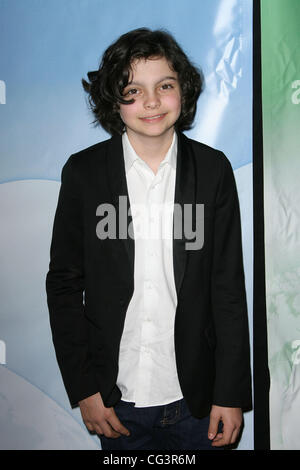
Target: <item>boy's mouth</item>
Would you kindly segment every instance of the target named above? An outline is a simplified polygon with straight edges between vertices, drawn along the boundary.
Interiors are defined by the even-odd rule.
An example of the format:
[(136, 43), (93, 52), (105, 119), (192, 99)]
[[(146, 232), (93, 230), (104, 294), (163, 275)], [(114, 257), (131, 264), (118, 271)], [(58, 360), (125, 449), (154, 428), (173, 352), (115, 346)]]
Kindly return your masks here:
[(157, 115), (141, 117), (140, 119), (143, 121), (150, 122), (156, 122), (164, 118), (167, 113), (163, 113), (161, 114), (157, 114)]

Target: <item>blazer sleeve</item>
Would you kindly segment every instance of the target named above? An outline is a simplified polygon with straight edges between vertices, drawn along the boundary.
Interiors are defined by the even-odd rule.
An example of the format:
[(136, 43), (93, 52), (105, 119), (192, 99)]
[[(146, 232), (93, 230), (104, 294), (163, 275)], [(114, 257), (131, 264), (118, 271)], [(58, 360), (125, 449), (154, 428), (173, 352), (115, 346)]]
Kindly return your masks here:
[(80, 187), (79, 173), (76, 168), (73, 154), (63, 166), (61, 174), (61, 184), (54, 221), (50, 251), (50, 259), (49, 270), (46, 277), (46, 286), (47, 298), (53, 342), (58, 363), (66, 390), (72, 407), (76, 406), (80, 400), (98, 392), (89, 355), (88, 340), (88, 326), (84, 314), (84, 289), (85, 285), (83, 255), (84, 246), (83, 241), (84, 235), (83, 231), (82, 194)]
[(211, 302), (217, 342), (215, 358), (216, 362), (216, 372), (213, 404), (221, 406), (234, 407), (240, 407), (246, 410), (252, 407), (250, 356), (248, 321), (242, 249), (240, 213), (238, 197), (234, 175), (229, 161), (222, 152), (220, 158), (220, 177), (216, 200), (214, 235), (214, 246), (211, 285)]

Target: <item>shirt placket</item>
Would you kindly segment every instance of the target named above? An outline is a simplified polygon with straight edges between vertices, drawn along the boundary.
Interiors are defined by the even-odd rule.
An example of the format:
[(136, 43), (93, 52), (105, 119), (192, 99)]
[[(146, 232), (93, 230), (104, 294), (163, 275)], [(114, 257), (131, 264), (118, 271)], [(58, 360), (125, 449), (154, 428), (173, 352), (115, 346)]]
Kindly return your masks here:
[(146, 238), (144, 241), (144, 255), (145, 265), (144, 288), (144, 309), (142, 313), (139, 366), (139, 370), (137, 384), (138, 382), (137, 390), (141, 392), (141, 396), (137, 395), (137, 399), (145, 400), (149, 399), (147, 395), (151, 389), (151, 383), (153, 379), (153, 360), (152, 356), (153, 352), (151, 346), (151, 339), (156, 337), (155, 331), (157, 323), (154, 316), (158, 309), (158, 303), (159, 299), (156, 281), (156, 245), (157, 241), (155, 237), (157, 233), (156, 227), (157, 221), (153, 211), (151, 210), (151, 206), (159, 203), (158, 198), (159, 187), (158, 186), (162, 179), (161, 172), (158, 172), (153, 179), (148, 174), (148, 188), (145, 195), (145, 214), (147, 218), (147, 223)]

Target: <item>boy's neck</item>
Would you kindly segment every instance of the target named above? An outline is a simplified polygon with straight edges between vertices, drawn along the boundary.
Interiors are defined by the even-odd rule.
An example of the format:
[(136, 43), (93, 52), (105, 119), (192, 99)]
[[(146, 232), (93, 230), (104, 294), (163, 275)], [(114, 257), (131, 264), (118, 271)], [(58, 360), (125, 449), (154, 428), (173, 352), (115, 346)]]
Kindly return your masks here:
[(132, 133), (130, 129), (127, 129), (127, 134), (130, 142), (137, 155), (150, 167), (155, 174), (157, 173), (160, 164), (165, 157), (172, 143), (174, 132), (175, 132), (173, 127), (168, 132), (163, 135), (159, 136), (145, 136)]

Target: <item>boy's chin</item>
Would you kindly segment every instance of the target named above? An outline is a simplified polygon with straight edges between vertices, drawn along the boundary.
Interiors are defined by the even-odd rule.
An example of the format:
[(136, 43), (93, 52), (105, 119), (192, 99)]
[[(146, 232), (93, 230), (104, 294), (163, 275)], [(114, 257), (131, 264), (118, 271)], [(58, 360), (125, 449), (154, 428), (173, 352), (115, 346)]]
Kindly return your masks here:
[(174, 131), (174, 125), (171, 125), (171, 126), (164, 129), (155, 128), (154, 126), (151, 128), (147, 129), (143, 129), (137, 130), (127, 129), (127, 133), (132, 136), (141, 137), (139, 138), (146, 137), (151, 137), (155, 138), (162, 137), (166, 137), (172, 135)]

